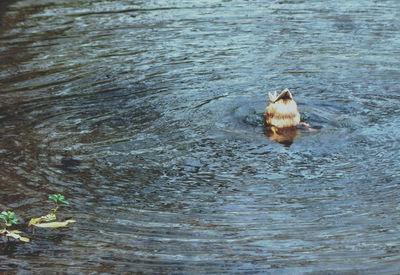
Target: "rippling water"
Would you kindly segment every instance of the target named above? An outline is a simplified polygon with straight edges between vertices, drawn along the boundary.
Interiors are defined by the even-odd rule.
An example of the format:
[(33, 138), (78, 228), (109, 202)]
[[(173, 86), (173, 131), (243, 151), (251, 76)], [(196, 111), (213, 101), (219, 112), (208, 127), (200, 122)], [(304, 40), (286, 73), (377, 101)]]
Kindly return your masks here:
[[(54, 271), (77, 273), (103, 272), (186, 273), (276, 273), (377, 272), (396, 273), (400, 268), (400, 165), (400, 83), (400, 4), (397, 0), (377, 1), (241, 1), (97, 1), (2, 1), (0, 5), (0, 137), (0, 209), (15, 211), (21, 224), (49, 210), (48, 194), (63, 193), (72, 205), (59, 212), (65, 217), (74, 217), (79, 222), (63, 230), (38, 230), (30, 243), (10, 243), (0, 240), (0, 271), (44, 273)], [(265, 132), (263, 118), (268, 92), (290, 88), (298, 104), (302, 117), (315, 131), (298, 130), (284, 146)]]

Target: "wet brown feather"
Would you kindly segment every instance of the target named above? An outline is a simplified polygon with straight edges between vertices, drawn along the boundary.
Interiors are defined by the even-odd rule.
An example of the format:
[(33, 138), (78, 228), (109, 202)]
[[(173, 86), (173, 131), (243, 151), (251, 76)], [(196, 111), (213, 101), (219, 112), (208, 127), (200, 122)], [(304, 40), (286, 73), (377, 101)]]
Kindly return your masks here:
[[(300, 114), (298, 111), (297, 105), (290, 93), (288, 89), (285, 89), (280, 95), (276, 97), (277, 98), (269, 103), (266, 109), (265, 115), (267, 124), (279, 128), (295, 127), (295, 126), (299, 125), (300, 121)], [(272, 99), (270, 95), (271, 101)]]

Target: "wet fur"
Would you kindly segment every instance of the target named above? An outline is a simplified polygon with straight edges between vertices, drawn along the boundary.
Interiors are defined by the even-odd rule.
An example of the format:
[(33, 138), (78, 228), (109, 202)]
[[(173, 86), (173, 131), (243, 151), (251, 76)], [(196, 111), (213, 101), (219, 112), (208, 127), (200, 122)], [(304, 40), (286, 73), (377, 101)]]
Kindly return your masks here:
[(271, 126), (274, 126), (278, 128), (283, 128), (294, 127), (300, 124), (300, 114), (298, 111), (297, 105), (290, 93), (288, 89), (286, 89), (277, 97), (275, 92), (274, 96), (270, 94), (270, 98), (271, 102), (267, 106), (265, 114), (266, 118), (266, 123)]

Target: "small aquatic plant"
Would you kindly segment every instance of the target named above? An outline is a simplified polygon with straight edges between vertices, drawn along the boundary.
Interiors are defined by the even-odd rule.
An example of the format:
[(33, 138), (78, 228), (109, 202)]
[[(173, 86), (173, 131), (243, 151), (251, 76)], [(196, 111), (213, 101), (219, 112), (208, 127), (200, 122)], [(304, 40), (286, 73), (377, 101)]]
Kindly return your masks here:
[(8, 240), (10, 236), (11, 237), (24, 242), (29, 242), (29, 238), (23, 237), (18, 234), (22, 233), (21, 231), (8, 229), (10, 227), (16, 224), (18, 220), (15, 216), (15, 213), (11, 211), (2, 211), (0, 215), (0, 219), (3, 220), (4, 224), (5, 224), (6, 228), (2, 229), (0, 229), (0, 235), (7, 237)]
[(52, 209), (52, 212), (46, 215), (36, 218), (32, 218), (30, 221), (28, 226), (30, 227), (32, 226), (44, 228), (53, 228), (64, 227), (68, 225), (70, 223), (76, 222), (75, 220), (69, 219), (61, 222), (57, 221), (56, 214), (57, 211), (61, 205), (69, 205), (69, 202), (65, 200), (64, 196), (60, 194), (52, 194), (54, 195), (49, 195), (49, 199), (53, 201), (56, 205), (54, 209)]
[(4, 222), (6, 227), (9, 227), (17, 223), (18, 219), (15, 217), (15, 213), (10, 211), (3, 211), (0, 216), (0, 220), (1, 218)]
[(65, 200), (64, 196), (60, 194), (53, 194), (55, 195), (50, 195), (49, 198), (50, 199), (54, 201), (56, 205), (57, 206), (53, 209), (53, 213), (56, 214), (56, 212), (58, 209), (60, 205), (64, 204), (68, 205), (69, 203), (69, 202)]

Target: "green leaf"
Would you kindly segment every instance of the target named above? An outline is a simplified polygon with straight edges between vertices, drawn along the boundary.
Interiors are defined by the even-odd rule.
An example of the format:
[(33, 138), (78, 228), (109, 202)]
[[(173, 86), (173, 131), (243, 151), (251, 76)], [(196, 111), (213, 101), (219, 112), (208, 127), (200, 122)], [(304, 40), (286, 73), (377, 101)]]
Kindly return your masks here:
[(50, 199), (56, 202), (57, 202), (57, 197), (54, 195), (50, 195), (49, 198)]
[(9, 222), (6, 222), (6, 226), (11, 226), (17, 223), (18, 219), (16, 218), (12, 218), (7, 221)]

